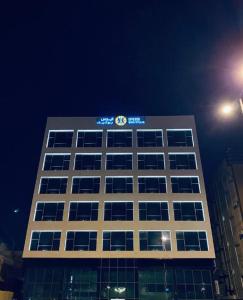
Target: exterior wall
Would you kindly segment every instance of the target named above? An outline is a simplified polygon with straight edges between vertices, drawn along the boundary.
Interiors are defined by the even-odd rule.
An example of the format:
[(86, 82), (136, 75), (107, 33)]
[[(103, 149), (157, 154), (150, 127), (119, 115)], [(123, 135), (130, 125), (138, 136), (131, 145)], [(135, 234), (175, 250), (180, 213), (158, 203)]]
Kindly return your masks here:
[[(192, 116), (178, 116), (174, 117), (146, 117), (144, 125), (137, 126), (133, 125), (126, 125), (122, 127), (115, 125), (96, 125), (96, 118), (92, 117), (88, 118), (81, 118), (77, 117), (71, 118), (48, 118), (33, 197), (23, 256), (25, 258), (145, 258), (157, 258), (161, 259), (184, 258), (214, 258), (214, 249), (206, 197), (201, 163), (197, 137), (194, 119)], [(140, 251), (138, 235), (139, 230), (171, 230), (172, 251)], [(134, 251), (102, 251), (102, 230), (130, 230), (134, 231)], [(65, 239), (67, 230), (93, 230), (98, 231), (97, 240), (97, 251), (65, 251)], [(146, 200), (157, 200), (168, 201), (170, 217), (170, 221), (151, 221), (147, 222), (139, 221), (138, 214), (138, 201), (143, 201)], [(121, 200), (134, 201), (134, 221), (115, 222), (103, 221), (103, 208), (104, 202), (109, 200), (117, 201)], [(208, 240), (208, 251), (177, 251), (176, 240), (175, 236), (176, 230), (195, 231), (206, 231)], [(99, 214), (98, 221), (68, 222), (68, 210), (70, 201), (76, 200), (82, 201), (92, 200), (99, 201)], [(59, 251), (29, 251), (31, 232), (37, 230), (58, 230), (62, 231), (60, 247)], [(176, 200), (189, 201), (202, 201), (203, 205), (205, 221), (196, 222), (192, 221), (174, 221), (172, 201)], [(34, 222), (36, 202), (41, 200), (44, 201), (65, 201), (63, 222)], [(170, 177), (175, 175), (180, 176), (199, 176), (201, 193), (197, 194), (175, 194), (171, 193)], [(137, 176), (167, 176), (167, 194), (140, 194), (137, 189), (138, 185), (137, 180)], [(100, 194), (71, 194), (72, 176), (101, 176)], [(134, 192), (131, 194), (105, 194), (104, 190), (105, 184), (105, 176), (133, 176), (134, 184)], [(67, 193), (63, 195), (47, 194), (39, 194), (38, 192), (41, 176), (67, 176), (68, 180)], [(164, 147), (156, 148), (140, 148), (136, 147), (136, 129), (162, 129), (163, 133)], [(133, 148), (106, 148), (105, 140), (108, 129), (133, 129)], [(197, 161), (197, 170), (169, 170), (168, 152), (195, 152)], [(165, 155), (165, 170), (137, 170), (136, 159), (136, 155), (140, 152), (146, 153), (153, 152), (163, 152)], [(102, 169), (90, 171), (74, 171), (73, 165), (75, 153), (102, 153)], [(76, 144), (77, 130), (86, 130), (103, 129), (103, 146), (100, 148), (76, 148)], [(70, 168), (68, 171), (42, 171), (44, 157), (46, 153), (71, 153)], [(194, 147), (167, 147), (166, 129), (192, 129), (194, 143)], [(105, 170), (105, 153), (122, 153), (133, 153), (133, 170)], [(73, 140), (71, 148), (46, 148), (47, 139), (49, 130), (74, 130)]]

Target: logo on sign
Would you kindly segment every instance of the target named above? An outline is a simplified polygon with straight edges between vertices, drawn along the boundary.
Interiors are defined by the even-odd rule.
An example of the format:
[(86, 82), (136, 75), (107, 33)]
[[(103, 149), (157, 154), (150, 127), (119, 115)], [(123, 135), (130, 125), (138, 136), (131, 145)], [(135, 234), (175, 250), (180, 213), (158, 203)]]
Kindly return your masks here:
[(124, 126), (127, 122), (127, 118), (124, 116), (117, 116), (115, 119), (115, 124), (119, 126)]

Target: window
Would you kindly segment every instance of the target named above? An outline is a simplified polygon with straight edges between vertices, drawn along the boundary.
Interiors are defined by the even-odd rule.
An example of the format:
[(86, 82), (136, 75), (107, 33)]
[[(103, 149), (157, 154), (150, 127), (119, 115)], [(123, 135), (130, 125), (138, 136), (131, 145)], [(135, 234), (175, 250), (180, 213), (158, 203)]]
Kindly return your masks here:
[(70, 204), (69, 217), (69, 221), (97, 221), (98, 217), (98, 202), (71, 202)]
[(68, 231), (67, 233), (66, 246), (65, 250), (68, 251), (95, 251), (96, 249), (97, 232), (79, 231)]
[(199, 177), (171, 177), (172, 192), (175, 193), (200, 193), (198, 178)]
[(171, 169), (196, 169), (196, 165), (195, 154), (183, 153), (169, 153), (170, 170)]
[(139, 194), (140, 193), (166, 193), (166, 178), (164, 177), (138, 177)]
[(126, 169), (132, 169), (132, 154), (107, 154), (106, 159), (106, 169), (109, 170)]
[(140, 251), (151, 251), (155, 250), (162, 251), (170, 251), (171, 249), (171, 245), (170, 232), (168, 231), (142, 231), (139, 233), (140, 243)]
[(71, 147), (72, 145), (72, 143), (73, 131), (49, 131), (49, 133), (47, 147), (51, 148), (64, 147)]
[(174, 202), (173, 204), (174, 212), (174, 216), (176, 221), (202, 221), (204, 220), (202, 204), (201, 202)]
[(72, 193), (74, 194), (91, 193), (99, 193), (100, 181), (100, 177), (73, 177)]
[(76, 154), (75, 159), (75, 170), (100, 170), (101, 168), (101, 154)]
[(70, 154), (47, 154), (45, 155), (44, 168), (42, 168), (46, 171), (53, 170), (68, 170), (69, 168), (70, 158)]
[(106, 193), (132, 193), (133, 191), (133, 178), (131, 177), (106, 177)]
[(176, 231), (177, 246), (177, 250), (180, 251), (208, 251), (208, 247), (207, 242), (206, 232), (202, 231), (194, 232), (188, 232), (178, 231), (177, 233)]
[(140, 147), (161, 147), (163, 146), (162, 131), (163, 130), (138, 130), (137, 133), (137, 146)]
[(129, 221), (133, 220), (133, 202), (106, 202), (105, 205), (105, 209), (104, 220), (107, 221), (115, 221), (120, 220)]
[(36, 221), (62, 221), (63, 217), (64, 203), (62, 202), (38, 202), (36, 207), (35, 220)]
[(179, 147), (192, 147), (193, 145), (192, 130), (190, 129), (171, 129), (167, 130), (167, 134), (168, 146)]
[(161, 154), (151, 154), (142, 153), (138, 154), (138, 169), (164, 169), (164, 154), (160, 153)]
[(139, 220), (142, 221), (167, 221), (169, 220), (168, 207), (168, 203), (166, 202), (139, 202)]
[(65, 177), (42, 177), (41, 180), (39, 193), (42, 194), (64, 194), (66, 193), (67, 183), (67, 178)]
[(128, 131), (122, 130), (123, 131), (117, 130), (113, 131), (107, 131), (107, 147), (132, 147), (132, 131)]
[(78, 131), (77, 140), (77, 147), (101, 147), (102, 145), (102, 131), (92, 131), (86, 130), (88, 131)]
[(103, 251), (132, 251), (133, 249), (133, 232), (131, 231), (112, 231), (110, 232), (103, 232)]
[(59, 249), (61, 234), (61, 232), (57, 231), (49, 231), (51, 232), (43, 231), (36, 231), (32, 232), (32, 233), (30, 249), (32, 251), (58, 251)]

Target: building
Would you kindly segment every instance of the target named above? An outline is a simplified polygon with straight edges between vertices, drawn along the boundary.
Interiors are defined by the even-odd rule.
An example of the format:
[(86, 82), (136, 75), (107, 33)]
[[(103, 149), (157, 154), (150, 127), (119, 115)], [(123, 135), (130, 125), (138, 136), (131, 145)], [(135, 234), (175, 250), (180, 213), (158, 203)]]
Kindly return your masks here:
[(215, 256), (195, 124), (193, 116), (155, 117), (119, 117), (100, 117), (48, 118), (36, 181), (23, 255), (25, 259), (26, 269), (24, 299), (29, 300), (65, 299), (86, 300), (124, 299), (129, 300), (184, 299), (212, 299), (211, 265)]
[(212, 184), (210, 194), (210, 210), (212, 214), (212, 224), (216, 256), (216, 266), (215, 279), (218, 286), (217, 293), (218, 299), (243, 299), (243, 222), (243, 155), (238, 153), (233, 153), (230, 151), (218, 170)]

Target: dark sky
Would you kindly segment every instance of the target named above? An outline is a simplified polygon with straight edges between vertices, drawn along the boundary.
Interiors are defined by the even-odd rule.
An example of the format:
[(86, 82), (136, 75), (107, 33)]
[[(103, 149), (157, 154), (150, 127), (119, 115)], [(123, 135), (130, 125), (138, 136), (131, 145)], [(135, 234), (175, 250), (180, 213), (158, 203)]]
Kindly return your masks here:
[[(240, 115), (230, 121), (222, 120), (216, 117), (214, 112), (222, 97), (237, 97), (241, 90), (233, 81), (229, 71), (243, 55), (242, 2), (230, 0), (167, 0), (155, 1), (151, 0), (125, 1), (88, 0), (86, 1), (2, 1), (0, 8), (0, 48), (1, 180), (0, 234), (15, 242), (16, 248), (21, 248), (25, 232), (45, 126), (47, 116), (97, 116), (118, 114), (141, 115), (173, 115), (194, 114), (197, 122), (200, 146), (206, 178), (210, 178), (211, 169), (222, 159), (225, 148), (229, 146), (242, 146), (243, 134), (243, 119)], [(13, 214), (14, 208), (20, 208), (20, 213)]]

